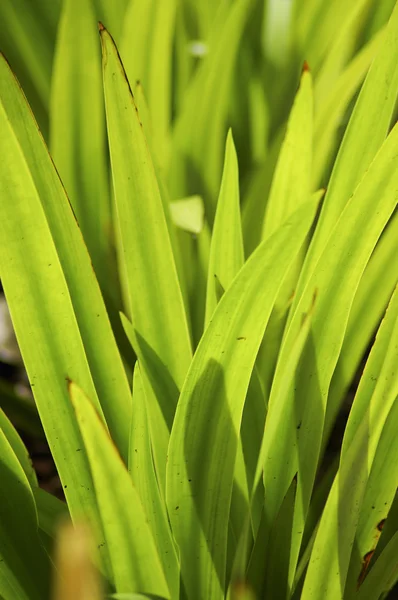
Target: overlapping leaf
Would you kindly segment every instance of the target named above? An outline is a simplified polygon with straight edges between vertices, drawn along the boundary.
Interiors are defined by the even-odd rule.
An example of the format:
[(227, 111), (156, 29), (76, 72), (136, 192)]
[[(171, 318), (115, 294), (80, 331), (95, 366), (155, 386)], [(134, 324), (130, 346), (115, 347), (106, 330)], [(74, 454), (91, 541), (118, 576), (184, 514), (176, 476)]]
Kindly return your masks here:
[(64, 0), (58, 32), (52, 79), (50, 122), (50, 149), (59, 173), (66, 189), (90, 253), (93, 264), (100, 282), (104, 287), (108, 284), (111, 271), (110, 240), (111, 222), (107, 157), (105, 151), (105, 120), (101, 73), (100, 50), (97, 25), (93, 0)]
[[(117, 222), (120, 231), (121, 267), (125, 274), (128, 298), (128, 315), (133, 321), (134, 348), (140, 358), (143, 369), (156, 397), (152, 401), (153, 411), (157, 411), (157, 419), (163, 419), (162, 430), (170, 429), (177, 400), (192, 354), (186, 315), (177, 273), (165, 214), (157, 180), (132, 94), (116, 49), (108, 32), (104, 28), (101, 32), (103, 52), (104, 86)], [(153, 442), (158, 473), (162, 482), (166, 458), (166, 447)]]
[[(395, 293), (369, 359), (355, 399), (343, 443), (339, 469), (323, 513), (312, 552), (303, 590), (303, 599), (316, 597), (331, 598), (343, 597), (345, 591), (352, 598), (357, 586), (361, 581), (361, 561), (374, 550), (380, 531), (377, 526), (386, 516), (395, 494), (398, 475), (396, 464), (397, 440), (395, 429), (398, 411), (398, 380), (396, 372), (398, 328), (398, 294)], [(346, 581), (352, 550), (350, 578)], [(374, 373), (380, 373), (380, 378), (376, 384)], [(354, 546), (355, 533), (357, 537)]]
[[(131, 396), (120, 355), (112, 332), (102, 296), (87, 251), (64, 190), (21, 91), (3, 57), (0, 62), (0, 94), (4, 123), (2, 141), (7, 149), (15, 148), (15, 156), (2, 164), (3, 197), (8, 200), (1, 203), (2, 214), (1, 223), (8, 226), (7, 235), (2, 231), (1, 272), (5, 291), (11, 307), (23, 302), (24, 317), (30, 324), (29, 330), (15, 326), (26, 366), (30, 369), (27, 349), (44, 379), (48, 402), (43, 419), (57, 421), (59, 408), (54, 399), (58, 395), (50, 391), (50, 365), (59, 362), (59, 354), (64, 352), (66, 360), (78, 363), (80, 369), (88, 369), (82, 365), (89, 363), (91, 377), (94, 381), (108, 425), (123, 456), (127, 458)], [(58, 365), (56, 381), (52, 382), (61, 392), (61, 397), (65, 397), (64, 377), (72, 375), (65, 364), (62, 368)], [(59, 335), (60, 348), (41, 361), (37, 354), (37, 348), (46, 353), (55, 341), (55, 332)], [(80, 358), (72, 349), (77, 345), (83, 347), (87, 358)], [(77, 337), (68, 348), (67, 335)], [(55, 436), (51, 436), (51, 447), (57, 446)], [(35, 397), (40, 409), (37, 387)], [(16, 265), (17, 259), (22, 264), (19, 270)], [(35, 248), (26, 249), (31, 242)], [(30, 204), (26, 198), (32, 196)], [(56, 287), (55, 279), (61, 283)], [(65, 322), (65, 331), (61, 330)]]
[(284, 277), (302, 243), (314, 217), (316, 203), (312, 201), (304, 206), (280, 229), (260, 246), (241, 270), (221, 300), (196, 352), (185, 382), (178, 405), (170, 441), (167, 471), (167, 503), (173, 529), (180, 551), (182, 579), (189, 598), (222, 598), (225, 583), (226, 547), (228, 528), (228, 512), (230, 503), (239, 428), (245, 398), (256, 356), (274, 301)]
[[(298, 489), (293, 541), (297, 557), (318, 461), (326, 403), (330, 382), (341, 348), (351, 306), (361, 277), (376, 243), (396, 205), (398, 180), (393, 165), (397, 158), (398, 128), (394, 128), (339, 219), (302, 295), (292, 308), (292, 316), (284, 337), (272, 386), (261, 461), (264, 467), (265, 504), (270, 522), (272, 523), (295, 473), (298, 472)], [(302, 359), (297, 378), (299, 385), (293, 385), (284, 403), (274, 402), (274, 396), (282, 382), (284, 366), (301, 323), (302, 313), (308, 310), (315, 291), (317, 296), (311, 335)], [(361, 236), (353, 236), (352, 231), (361, 231)], [(291, 577), (295, 571), (293, 562)]]
[(156, 594), (164, 598), (171, 598), (148, 522), (137, 492), (125, 466), (93, 406), (79, 387), (72, 383), (69, 389), (88, 456), (101, 518), (105, 534), (104, 542), (108, 547), (117, 592), (139, 592)]
[(31, 487), (26, 475), (4, 433), (0, 429), (0, 477), (2, 484), (2, 492), (0, 500), (0, 596), (6, 600), (40, 600), (48, 596), (49, 586), (49, 560), (39, 539), (36, 507)]

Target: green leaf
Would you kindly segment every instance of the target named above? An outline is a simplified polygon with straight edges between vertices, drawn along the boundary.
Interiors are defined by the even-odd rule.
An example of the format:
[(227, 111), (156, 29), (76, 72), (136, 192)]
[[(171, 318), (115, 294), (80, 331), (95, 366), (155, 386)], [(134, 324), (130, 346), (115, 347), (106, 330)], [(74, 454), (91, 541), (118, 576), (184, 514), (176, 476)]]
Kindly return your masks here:
[(350, 314), (344, 341), (336, 368), (331, 382), (325, 419), (325, 425), (323, 437), (323, 446), (327, 443), (339, 410), (353, 381), (358, 368), (372, 337), (382, 318), (396, 284), (398, 268), (398, 255), (396, 247), (396, 241), (398, 237), (398, 215), (395, 214), (381, 237), (368, 263), (358, 288)]
[[(395, 399), (395, 365), (398, 349), (395, 344), (398, 328), (398, 289), (397, 286), (388, 307), (386, 314), (381, 324), (359, 385), (346, 427), (342, 448), (342, 452), (347, 451), (361, 423), (368, 411), (371, 411), (371, 417), (376, 419), (375, 423), (379, 422), (379, 428), (378, 435), (380, 435), (385, 419), (390, 410)], [(374, 447), (369, 446), (369, 468), (372, 464), (377, 443)], [(370, 424), (370, 429), (374, 435), (372, 422)]]
[(61, 0), (41, 0), (33, 3), (29, 0), (18, 0), (11, 2), (2, 2), (0, 8), (0, 25), (1, 49), (15, 69), (44, 132), (48, 134), (48, 111), (50, 96), (50, 90), (52, 63), (58, 21), (61, 8)]
[(217, 197), (222, 167), (222, 148), (230, 98), (230, 90), (235, 62), (244, 28), (250, 14), (253, 3), (251, 0), (238, 0), (231, 5), (225, 4), (217, 15), (217, 26), (213, 25), (213, 33), (209, 42), (211, 52), (205, 57), (187, 91), (185, 100), (174, 129), (172, 155), (172, 162), (170, 170), (172, 177), (170, 186), (173, 197), (180, 197), (190, 193), (202, 193), (205, 204), (207, 220), (212, 224), (215, 213), (215, 202)]
[(60, 523), (64, 522), (70, 517), (67, 504), (39, 487), (35, 487), (33, 490), (38, 516), (38, 522), (40, 530), (42, 531), (53, 539), (56, 537)]
[[(170, 429), (179, 392), (189, 365), (192, 354), (186, 315), (159, 188), (137, 111), (124, 71), (113, 42), (107, 31), (103, 29), (101, 33), (103, 57), (105, 99), (117, 218), (121, 239), (121, 259), (128, 289), (128, 316), (132, 319), (134, 331), (134, 347), (163, 411), (164, 428)], [(158, 475), (162, 483), (162, 473), (165, 467), (166, 455), (160, 451), (155, 453)]]
[(317, 74), (314, 88), (315, 104), (316, 107), (321, 107), (323, 103), (328, 101), (328, 96), (336, 83), (343, 70), (355, 51), (358, 43), (358, 35), (363, 24), (364, 15), (374, 3), (373, 0), (360, 0), (354, 3), (352, 9), (348, 11), (341, 23), (338, 34), (333, 41), (332, 47), (328, 49), (327, 55)]
[(17, 458), (32, 488), (37, 488), (38, 484), (36, 474), (34, 470), (27, 450), (21, 438), (11, 422), (0, 408), (0, 429), (6, 438)]
[(313, 69), (318, 71), (318, 68), (331, 48), (342, 26), (342, 15), (344, 15), (344, 22), (351, 20), (351, 13), (355, 13), (357, 9), (357, 3), (347, 5), (343, 0), (332, 0), (327, 3), (320, 3), (315, 0), (307, 0), (306, 4), (300, 3), (295, 3), (295, 20), (294, 27), (295, 31), (296, 43)]
[(384, 28), (374, 36), (352, 59), (328, 91), (327, 97), (316, 105), (314, 128), (314, 151), (313, 186), (325, 185), (326, 169), (332, 167), (331, 160), (337, 150), (336, 146), (344, 117), (347, 112), (377, 53), (383, 41), (385, 34)]
[(211, 240), (207, 282), (205, 326), (206, 327), (218, 303), (217, 284), (221, 285), (223, 290), (227, 290), (235, 276), (243, 265), (244, 255), (240, 210), (239, 181), (238, 165), (236, 153), (231, 130), (229, 131), (226, 145), (224, 169), (217, 206), (215, 220)]
[[(312, 165), (313, 127), (313, 102), (312, 77), (306, 66), (301, 77), (301, 82), (288, 120), (286, 132), (279, 154), (266, 207), (262, 231), (262, 239), (264, 239), (276, 230), (291, 213), (310, 198)], [(305, 255), (307, 243), (302, 248), (283, 283), (267, 328), (257, 362), (265, 389), (268, 397), (288, 311)], [(323, 194), (322, 190), (318, 195), (318, 202)]]
[(111, 3), (106, 0), (93, 0), (96, 8), (96, 14), (97, 20), (101, 21), (112, 33), (114, 37), (118, 42), (121, 38), (124, 24), (126, 17), (127, 10), (130, 4), (129, 0), (113, 0)]
[(151, 117), (153, 138), (157, 162), (164, 169), (168, 163), (172, 102), (172, 68), (175, 19), (178, 2), (174, 0), (153, 0), (143, 3), (136, 0), (130, 3), (125, 20), (121, 45), (121, 54), (125, 67), (128, 79), (132, 85), (136, 81), (142, 82), (145, 92)]
[[(264, 470), (265, 504), (268, 520), (272, 523), (294, 475), (298, 471), (298, 488), (295, 519), (294, 553), (298, 556), (304, 524), (307, 513), (319, 457), (326, 403), (331, 379), (340, 353), (353, 300), (365, 267), (376, 244), (397, 203), (396, 193), (398, 176), (393, 164), (398, 164), (397, 146), (398, 140), (398, 128), (394, 128), (342, 213), (315, 268), (301, 296), (294, 299), (279, 356), (270, 396), (262, 459)], [(313, 317), (311, 334), (303, 355), (297, 377), (297, 384), (292, 385), (284, 402), (275, 402), (275, 393), (283, 383), (284, 369), (301, 324), (302, 316), (312, 301), (315, 291), (318, 297)], [(351, 233), (361, 231), (361, 236)]]
[(3, 197), (13, 198), (12, 205), (1, 202), (1, 236), (4, 243), (1, 248), (1, 269), (2, 279), (19, 345), (33, 390), (38, 408), (60, 476), (65, 488), (72, 515), (86, 504), (90, 495), (86, 493), (90, 479), (87, 466), (82, 455), (75, 453), (81, 445), (79, 433), (68, 400), (65, 378), (72, 374), (96, 399), (95, 389), (91, 377), (68, 289), (62, 269), (37, 191), (23, 154), (4, 111), (3, 105), (0, 105), (0, 120), (2, 124), (2, 142), (7, 144), (7, 160), (2, 163), (3, 171), (0, 184)]
[[(398, 293), (396, 293), (390, 305), (369, 358), (352, 407), (343, 442), (339, 468), (325, 507), (317, 533), (304, 585), (302, 598), (322, 597), (331, 599), (343, 597), (345, 588), (349, 598), (355, 593), (356, 585), (361, 576), (361, 562), (363, 557), (374, 550), (379, 534), (377, 527), (379, 520), (385, 517), (394, 497), (398, 474), (396, 463), (392, 458), (397, 452), (395, 431), (398, 411), (398, 378), (396, 374), (398, 327)], [(346, 589), (346, 581), (351, 555), (353, 563)], [(380, 384), (373, 382), (375, 372), (380, 373)], [(392, 451), (391, 459), (387, 458)]]
[[(160, 372), (155, 380), (151, 379), (145, 364), (145, 360), (141, 365), (141, 378), (146, 397), (148, 410), (147, 415), (152, 443), (156, 474), (162, 491), (164, 491), (166, 462), (167, 458), (167, 449), (169, 440), (170, 430), (165, 416), (171, 420), (170, 407), (167, 402), (169, 398), (175, 391), (175, 387), (171, 379), (165, 371)], [(124, 330), (129, 341), (136, 354), (140, 354), (140, 350), (136, 335), (132, 324), (122, 312), (120, 315)]]
[(389, 511), (387, 519), (383, 526), (381, 536), (377, 545), (374, 553), (372, 557), (372, 563), (379, 558), (382, 552), (395, 534), (398, 529), (398, 494), (396, 494), (392, 504)]
[[(350, 566), (347, 576), (346, 593), (354, 592), (366, 572), (364, 568), (365, 557), (373, 554), (380, 537), (383, 527), (396, 493), (398, 478), (398, 471), (396, 458), (398, 450), (396, 427), (398, 416), (398, 402), (396, 399), (385, 423), (375, 454), (361, 508), (354, 544), (355, 552), (352, 552)], [(397, 392), (398, 386), (394, 385)]]
[(267, 104), (261, 78), (253, 76), (249, 83), (249, 92), (250, 114), (250, 134), (252, 153), (254, 163), (261, 164), (266, 159), (267, 151), (267, 145), (266, 141), (268, 137), (270, 114), (269, 108)]
[(367, 600), (371, 598), (380, 598), (383, 592), (388, 592), (396, 582), (398, 577), (398, 531), (389, 542), (376, 562), (355, 596), (355, 600)]
[(104, 105), (102, 87), (100, 49), (97, 24), (92, 0), (64, 0), (59, 24), (52, 79), (50, 121), (50, 145), (51, 153), (72, 205), (99, 280), (103, 287), (108, 285), (111, 266), (110, 243), (111, 226), (108, 169), (105, 150), (106, 146), (106, 137)]
[(296, 498), (297, 486), (297, 479), (294, 478), (281, 505), (278, 515), (275, 520), (271, 532), (271, 545), (266, 566), (266, 574), (265, 597), (275, 598), (275, 600), (290, 597), (289, 578), (289, 565), (291, 541), (293, 526), (294, 507)]
[[(283, 406), (291, 388), (295, 383), (299, 362), (309, 338), (316, 299), (315, 293), (312, 302), (307, 313), (302, 315), (301, 325), (290, 352), (283, 365), (283, 371), (278, 382), (278, 387), (273, 386), (273, 400), (276, 406)], [(269, 586), (268, 577), (273, 577), (272, 571), (264, 571), (268, 562), (268, 552), (273, 552), (272, 530), (278, 517), (269, 516), (268, 507), (263, 501), (263, 508), (260, 525), (257, 531), (254, 548), (250, 562), (248, 576), (259, 594), (262, 593), (265, 578), (265, 584)], [(252, 505), (258, 488), (264, 491), (262, 499), (269, 497), (269, 490), (264, 490), (260, 482), (262, 475), (267, 432), (273, 435), (272, 429), (274, 422), (269, 426), (267, 417), (261, 445), (258, 455), (258, 459), (253, 483), (251, 499)], [(293, 553), (293, 559), (285, 557), (287, 568), (288, 578), (286, 582), (281, 581), (281, 585), (292, 587), (293, 581), (292, 573), (295, 567), (295, 557)], [(288, 493), (292, 482), (287, 486), (285, 495), (281, 503), (281, 507), (285, 500), (287, 503), (282, 512), (288, 511), (289, 503), (292, 498)], [(301, 423), (297, 424), (293, 435), (297, 438), (297, 432), (301, 427)], [(297, 474), (295, 473), (292, 479), (295, 488), (297, 484)], [(279, 449), (278, 443), (275, 443), (276, 453)], [(276, 476), (273, 483), (277, 490)], [(283, 439), (283, 429), (279, 434)], [(289, 462), (286, 463), (285, 468), (289, 468)], [(294, 448), (297, 440), (293, 441)], [(283, 509), (280, 507), (277, 514)], [(292, 496), (296, 498), (296, 492)], [(286, 499), (289, 495), (290, 500)]]
[(191, 351), (186, 318), (159, 189), (134, 102), (115, 45), (106, 30), (101, 30), (106, 108), (117, 216), (120, 226), (129, 291), (129, 311), (138, 339), (140, 353), (154, 353), (168, 370), (178, 389), (182, 384), (190, 361)]
[(257, 352), (274, 302), (284, 276), (304, 240), (315, 214), (316, 204), (312, 201), (303, 207), (272, 236), (265, 241), (246, 263), (220, 301), (195, 354), (180, 397), (170, 439), (167, 469), (167, 503), (173, 531), (180, 550), (182, 579), (189, 599), (222, 598), (224, 593), (229, 510), (240, 423), (245, 399)]
[(163, 498), (159, 488), (152, 456), (152, 449), (148, 422), (146, 405), (147, 401), (138, 362), (137, 362), (134, 370), (133, 393), (133, 415), (131, 429), (129, 455), (129, 472), (142, 504), (145, 509), (148, 522), (152, 532), (172, 598), (178, 598), (180, 581), (179, 572), (179, 563), (175, 546), (170, 527), (167, 513)]
[(134, 592), (153, 593), (170, 599), (168, 588), (153, 538), (140, 499), (127, 470), (94, 407), (79, 387), (71, 382), (69, 390), (86, 449), (94, 483), (97, 500), (114, 575), (114, 580), (117, 592)]
[(120, 594), (112, 594), (112, 595), (108, 597), (113, 600), (165, 600), (159, 596), (151, 595), (135, 594), (125, 593), (127, 594), (122, 593)]
[[(94, 382), (108, 425), (122, 455), (127, 459), (131, 396), (125, 372), (91, 262), (66, 195), (23, 95), (5, 60), (0, 59), (0, 88), (2, 141), (9, 150), (10, 158), (1, 165), (0, 178), (5, 189), (1, 192), (9, 200), (0, 204), (1, 224), (8, 224), (7, 233), (1, 228), (2, 243), (0, 256), (1, 276), (26, 367), (29, 374), (38, 408), (52, 451), (57, 447), (55, 459), (62, 479), (64, 475), (58, 457), (68, 470), (71, 465), (63, 460), (65, 444), (79, 447), (71, 431), (67, 435), (65, 429), (74, 425), (59, 422), (59, 411), (64, 411), (71, 416), (64, 378), (70, 375), (81, 384), (88, 379), (85, 389), (89, 392)], [(78, 371), (72, 372), (72, 364), (77, 366)], [(84, 371), (84, 379), (77, 374)], [(55, 370), (51, 376), (51, 364)], [(36, 349), (41, 348), (40, 357)]]
[(312, 79), (309, 70), (304, 70), (301, 79), (301, 83), (289, 117), (286, 134), (279, 155), (266, 208), (266, 212), (263, 225), (262, 240), (272, 234), (293, 212), (310, 198), (311, 186), (312, 151), (312, 129), (313, 112)]
[(389, 19), (396, 3), (396, 0), (387, 0), (381, 3), (377, 3), (372, 6), (370, 17), (367, 21), (364, 35), (367, 40), (375, 32), (382, 28)]
[[(126, 456), (128, 447), (129, 413), (131, 401), (127, 380), (92, 267), (67, 199), (30, 113), (6, 64), (3, 59), (0, 63), (0, 118), (2, 133), (1, 142), (7, 149), (7, 160), (2, 162), (0, 179), (1, 195), (9, 200), (0, 204), (0, 229), (2, 240), (0, 262), (2, 280), (18, 341), (43, 425), (65, 492), (73, 519), (84, 516), (94, 523), (98, 522), (91, 478), (86, 458), (81, 450), (82, 441), (68, 397), (66, 379), (71, 376), (90, 393), (100, 410), (97, 394), (98, 389), (109, 425), (122, 453)], [(103, 561), (101, 567), (112, 578), (107, 566), (106, 550), (102, 550)], [(102, 533), (95, 531), (100, 542)]]
[(265, 159), (250, 176), (246, 185), (246, 190), (243, 196), (242, 217), (242, 225), (245, 249), (245, 254), (248, 258), (261, 241), (264, 218), (266, 205), (264, 199), (268, 198), (275, 169), (284, 137), (285, 128), (281, 128), (269, 148)]
[(17, 457), (2, 430), (0, 430), (0, 478), (1, 482), (0, 503), (0, 596), (6, 600), (41, 600), (48, 597), (49, 574), (50, 561), (41, 544), (38, 534), (37, 512), (31, 486)]
[(346, 204), (382, 145), (387, 135), (398, 91), (398, 70), (396, 58), (398, 54), (398, 6), (397, 6), (386, 29), (385, 36), (375, 59), (370, 68), (353, 111), (335, 162), (319, 220), (301, 276), (297, 292), (299, 298), (323, 250), (333, 228)]
[(33, 398), (26, 398), (25, 395), (20, 395), (19, 390), (7, 381), (0, 379), (0, 407), (16, 428), (23, 432), (34, 436), (40, 438), (44, 437), (44, 433)]

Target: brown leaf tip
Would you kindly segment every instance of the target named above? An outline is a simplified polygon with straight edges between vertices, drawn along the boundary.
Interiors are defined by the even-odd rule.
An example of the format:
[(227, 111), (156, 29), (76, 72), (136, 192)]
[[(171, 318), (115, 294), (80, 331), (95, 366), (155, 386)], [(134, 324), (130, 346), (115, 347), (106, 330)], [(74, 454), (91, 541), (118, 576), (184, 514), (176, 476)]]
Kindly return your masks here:
[(99, 32), (101, 32), (105, 31), (105, 27), (102, 22), (99, 21), (98, 24), (98, 28)]
[(302, 71), (302, 73), (309, 72), (310, 72), (310, 68), (308, 62), (305, 60), (303, 64)]

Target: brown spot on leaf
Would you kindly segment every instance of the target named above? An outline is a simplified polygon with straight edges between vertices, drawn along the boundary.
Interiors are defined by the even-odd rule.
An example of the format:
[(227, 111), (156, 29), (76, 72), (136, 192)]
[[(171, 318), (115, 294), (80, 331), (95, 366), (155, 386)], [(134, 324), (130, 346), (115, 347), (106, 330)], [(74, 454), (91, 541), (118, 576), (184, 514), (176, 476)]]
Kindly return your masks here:
[(369, 566), (371, 560), (374, 553), (374, 549), (365, 554), (362, 561), (362, 567), (358, 580), (357, 585), (357, 589), (361, 586), (367, 574), (367, 570)]
[(380, 533), (383, 529), (386, 519), (385, 518), (383, 519), (378, 523), (377, 528), (379, 532), (380, 530)]

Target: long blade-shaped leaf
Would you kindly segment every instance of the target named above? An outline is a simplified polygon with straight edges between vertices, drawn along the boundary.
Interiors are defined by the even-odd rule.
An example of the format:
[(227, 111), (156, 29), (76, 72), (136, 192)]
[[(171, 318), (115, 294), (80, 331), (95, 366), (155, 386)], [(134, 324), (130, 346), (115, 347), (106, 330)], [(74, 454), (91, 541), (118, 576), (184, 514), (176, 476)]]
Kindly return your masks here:
[[(303, 599), (318, 597), (327, 598), (342, 598), (345, 588), (349, 598), (353, 596), (360, 576), (362, 558), (374, 551), (380, 532), (377, 528), (378, 522), (385, 518), (395, 494), (398, 473), (396, 460), (391, 458), (397, 454), (396, 424), (398, 411), (398, 377), (396, 372), (398, 328), (398, 293), (395, 292), (371, 353), (355, 399), (343, 443), (339, 469), (324, 510), (316, 537), (303, 589)], [(346, 580), (351, 555), (353, 560), (347, 588)], [(378, 384), (374, 382), (374, 372), (381, 372)], [(353, 547), (356, 532), (357, 540)]]
[(311, 188), (312, 142), (313, 101), (312, 92), (312, 78), (307, 66), (303, 72), (299, 89), (288, 121), (286, 135), (281, 148), (273, 179), (263, 224), (262, 239), (264, 239), (276, 230), (295, 210), (309, 199)]
[[(313, 102), (312, 77), (306, 64), (301, 77), (301, 82), (288, 120), (286, 133), (279, 154), (266, 209), (262, 232), (262, 239), (264, 239), (277, 229), (290, 214), (310, 198), (312, 163), (313, 129)], [(288, 310), (295, 288), (307, 247), (303, 247), (284, 282), (275, 305), (269, 324), (267, 328), (257, 362), (265, 387), (268, 396), (279, 350)]]
[[(98, 402), (66, 283), (42, 207), (22, 153), (1, 105), (0, 118), (3, 126), (1, 140), (7, 144), (7, 160), (2, 163), (5, 173), (1, 180), (1, 196), (13, 198), (12, 209), (7, 211), (7, 203), (1, 203), (2, 213), (0, 220), (1, 236), (5, 243), (1, 248), (1, 271), (4, 288), (9, 295), (9, 305), (18, 341), (31, 383), (39, 411), (66, 494), (72, 515), (95, 510), (95, 502), (91, 492), (91, 479), (83, 453), (76, 452), (82, 443), (68, 399), (65, 378), (72, 374)], [(19, 239), (15, 241), (15, 233), (20, 231)]]
[(116, 592), (135, 592), (152, 593), (170, 599), (167, 585), (149, 526), (137, 492), (122, 460), (105, 429), (94, 407), (78, 386), (72, 383), (69, 390), (88, 456), (100, 513), (111, 562), (113, 568)]
[[(32, 359), (38, 361), (36, 345), (45, 350), (57, 331), (60, 337), (60, 349), (66, 350), (66, 339), (59, 329), (62, 301), (69, 305), (68, 311), (73, 310), (74, 316), (64, 316), (68, 333), (70, 319), (77, 321), (86, 356), (95, 385), (108, 425), (122, 455), (127, 460), (131, 396), (127, 379), (106, 310), (88, 253), (67, 198), (25, 99), (5, 60), (1, 56), (0, 65), (0, 99), (5, 111), (4, 118), (10, 123), (10, 130), (2, 126), (2, 140), (6, 148), (18, 145), (16, 161), (9, 163), (2, 162), (2, 171), (17, 181), (23, 172), (26, 179), (26, 186), (10, 182), (2, 196), (11, 202), (1, 202), (1, 224), (9, 223), (8, 238), (2, 233), (1, 251), (6, 253), (11, 262), (9, 274), (13, 282), (6, 285), (6, 272), (2, 272), (3, 282), (11, 309), (15, 306), (13, 313), (30, 310), (29, 322), (34, 339), (23, 329), (26, 342), (31, 345)], [(49, 387), (47, 366), (54, 361), (58, 351), (54, 351), (38, 365), (47, 382), (45, 386), (49, 405), (44, 411), (48, 419), (55, 412), (55, 403)], [(54, 269), (59, 260), (67, 288), (56, 290), (51, 282), (45, 283), (45, 278), (50, 277), (50, 263)], [(55, 262), (44, 259), (44, 247), (40, 237), (47, 230), (55, 245), (57, 257)], [(34, 264), (31, 271), (29, 264), (19, 271), (14, 267), (14, 254), (20, 254), (19, 259), (25, 264), (27, 255)], [(42, 292), (45, 296), (44, 301), (31, 295), (27, 289), (43, 281)], [(65, 389), (62, 379), (73, 374), (64, 367), (57, 373), (60, 379), (57, 383), (64, 397)], [(31, 253), (23, 246), (30, 240), (38, 249)], [(56, 433), (49, 441), (53, 449), (61, 438)], [(30, 205), (27, 200), (27, 190), (31, 190), (36, 200)], [(51, 339), (40, 342), (38, 337), (44, 334)], [(9, 142), (6, 136), (7, 130), (11, 137), (15, 136), (15, 141)], [(16, 206), (20, 206), (20, 212), (16, 213)], [(24, 358), (28, 367), (28, 360), (25, 353)], [(57, 430), (62, 425), (54, 423)], [(75, 342), (68, 349), (70, 354)], [(28, 286), (22, 293), (22, 285)], [(20, 166), (26, 160), (26, 166)], [(25, 273), (26, 281), (21, 277)]]
[(240, 211), (238, 163), (231, 131), (229, 131), (227, 141), (223, 176), (221, 184), (211, 241), (207, 284), (205, 325), (207, 325), (218, 302), (217, 288), (221, 285), (223, 290), (227, 289), (244, 262), (244, 255)]
[(397, 250), (398, 228), (398, 214), (394, 215), (378, 243), (367, 266), (358, 288), (351, 311), (343, 344), (337, 365), (333, 377), (328, 398), (323, 444), (327, 443), (338, 412), (344, 400), (371, 339), (384, 313), (396, 284), (398, 269), (398, 254)]
[(108, 283), (111, 270), (110, 257), (110, 204), (108, 172), (105, 149), (105, 118), (101, 74), (100, 44), (98, 38), (98, 30), (92, 0), (68, 0), (63, 3), (53, 67), (50, 122), (50, 149), (59, 173), (65, 186), (90, 254), (96, 272), (100, 282), (105, 287)]
[(57, 25), (61, 8), (61, 0), (41, 2), (36, 2), (33, 9), (31, 0), (19, 0), (15, 2), (2, 2), (0, 8), (0, 28), (1, 48), (16, 71), (22, 83), (44, 133), (48, 135), (48, 109), (49, 105), (52, 61), (56, 37)]
[(246, 394), (258, 350), (274, 301), (284, 277), (307, 233), (315, 213), (317, 203), (311, 202), (300, 210), (279, 230), (261, 245), (241, 270), (221, 300), (198, 347), (184, 385), (178, 405), (170, 441), (167, 471), (167, 502), (173, 530), (180, 549), (182, 577), (189, 599), (222, 599), (225, 582), (226, 552), (229, 512), (240, 423)]
[(177, 0), (151, 0), (151, 2), (131, 2), (126, 15), (121, 46), (121, 53), (129, 81), (132, 83), (138, 80), (142, 82), (145, 91), (153, 127), (154, 148), (156, 148), (156, 162), (161, 166), (167, 166), (169, 150), (169, 131), (171, 123), (172, 95), (172, 70), (174, 29), (177, 4)]
[[(229, 95), (236, 58), (242, 34), (253, 4), (250, 0), (239, 0), (230, 5), (222, 5), (216, 21), (217, 25), (209, 42), (212, 51), (205, 58), (187, 92), (185, 101), (174, 130), (173, 151), (172, 159), (176, 161), (171, 170), (171, 191), (176, 198), (187, 194), (201, 192), (204, 196), (207, 217), (211, 225), (214, 219), (216, 201), (222, 167), (222, 146), (227, 123)], [(207, 135), (208, 130), (212, 132), (211, 136)], [(196, 187), (191, 190), (193, 181)], [(198, 96), (202, 100), (198, 104)]]
[(130, 4), (129, 0), (114, 0), (110, 2), (107, 0), (93, 0), (96, 8), (96, 15), (98, 20), (105, 24), (105, 25), (112, 33), (117, 42), (121, 39), (124, 23), (126, 16), (127, 10)]
[(0, 500), (0, 596), (6, 600), (41, 600), (48, 596), (49, 571), (49, 560), (41, 544), (38, 534), (37, 512), (31, 486), (16, 456), (2, 430), (0, 430), (0, 479), (1, 483)]
[(380, 598), (383, 593), (390, 591), (392, 587), (396, 582), (398, 578), (398, 531), (388, 543), (358, 591), (355, 600), (368, 600), (371, 598)]
[[(141, 362), (145, 382), (149, 381), (153, 391), (147, 390), (152, 406), (157, 403), (162, 412), (161, 438), (154, 448), (158, 476), (163, 488), (168, 434), (172, 424), (177, 399), (189, 365), (192, 353), (186, 315), (161, 196), (148, 148), (131, 91), (114, 43), (108, 32), (102, 28), (101, 33), (103, 53), (104, 87), (117, 220), (120, 233), (121, 259), (128, 296), (128, 312), (133, 324), (134, 348)], [(152, 433), (155, 421), (153, 414), (149, 414)]]
[[(269, 521), (273, 521), (294, 474), (298, 472), (298, 484), (296, 524), (297, 532), (293, 538), (296, 555), (298, 555), (304, 523), (312, 490), (319, 454), (327, 395), (331, 379), (341, 348), (352, 303), (361, 277), (376, 243), (397, 203), (398, 171), (393, 167), (398, 165), (398, 126), (390, 135), (342, 214), (314, 271), (294, 311), (283, 341), (272, 387), (261, 459), (264, 467), (265, 503)], [(275, 394), (282, 383), (284, 366), (301, 324), (302, 314), (309, 306), (316, 290), (318, 298), (314, 313), (311, 335), (303, 356), (297, 379), (298, 384), (293, 385), (284, 403), (274, 402)], [(353, 231), (362, 233), (353, 237)]]
[(334, 226), (347, 202), (383, 143), (388, 131), (398, 91), (398, 67), (396, 58), (398, 54), (398, 5), (397, 5), (387, 28), (383, 42), (371, 66), (357, 101), (335, 162), (319, 221), (301, 275), (296, 295), (297, 303), (310, 276), (314, 269)]
[(191, 353), (187, 322), (159, 188), (130, 88), (113, 42), (108, 32), (103, 28), (101, 34), (103, 55), (105, 99), (117, 217), (119, 221), (129, 290), (129, 310), (138, 339), (140, 351), (147, 356), (146, 363), (156, 360), (166, 368), (176, 385), (176, 396), (169, 401), (175, 404), (190, 361)]
[(38, 522), (40, 530), (47, 534), (50, 538), (54, 539), (56, 535), (59, 524), (68, 520), (70, 516), (68, 510), (67, 504), (48, 492), (37, 486), (33, 491), (37, 509), (38, 517)]
[(25, 475), (28, 480), (31, 487), (34, 488), (38, 487), (37, 477), (35, 472), (27, 450), (17, 431), (2, 410), (0, 408), (0, 429), (5, 436), (25, 473)]
[(129, 471), (140, 498), (142, 504), (146, 511), (148, 522), (152, 532), (167, 581), (170, 592), (172, 598), (178, 598), (180, 582), (178, 558), (168, 519), (166, 508), (159, 487), (152, 455), (152, 450), (146, 405), (147, 401), (141, 374), (137, 362), (134, 370), (133, 393), (133, 413), (130, 440), (129, 459)]

